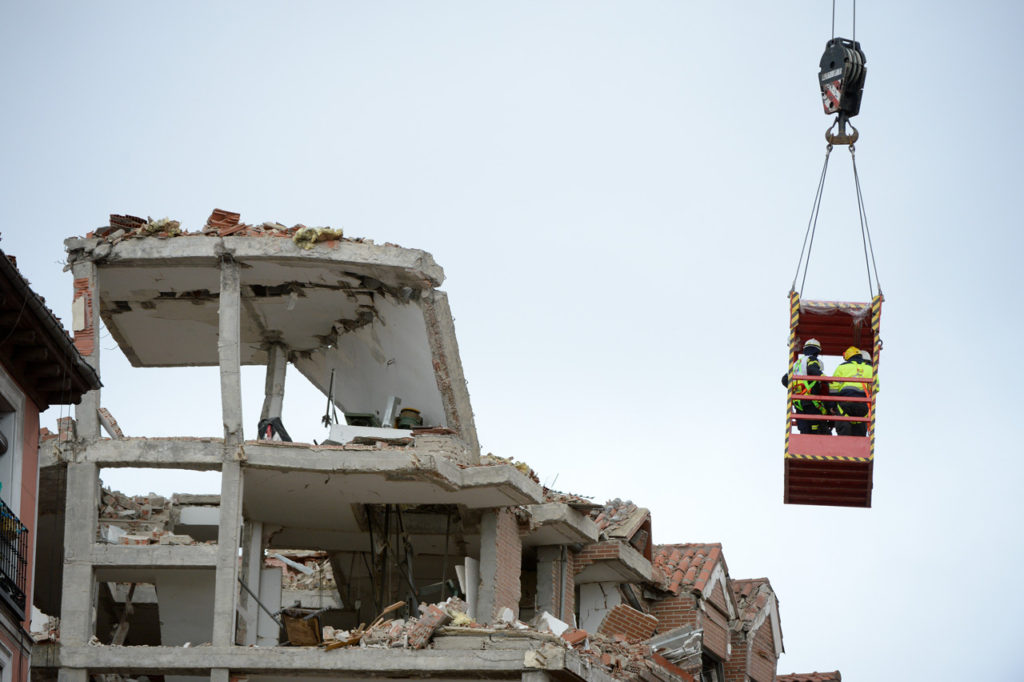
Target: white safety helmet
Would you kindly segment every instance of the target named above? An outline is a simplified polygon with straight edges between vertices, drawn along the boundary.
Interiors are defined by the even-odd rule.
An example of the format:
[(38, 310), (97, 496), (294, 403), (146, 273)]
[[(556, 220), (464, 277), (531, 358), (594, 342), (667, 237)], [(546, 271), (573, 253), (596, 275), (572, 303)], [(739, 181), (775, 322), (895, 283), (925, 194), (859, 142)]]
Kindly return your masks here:
[(820, 354), (821, 350), (821, 344), (817, 339), (811, 338), (804, 342), (803, 349), (805, 353), (810, 348), (815, 348)]

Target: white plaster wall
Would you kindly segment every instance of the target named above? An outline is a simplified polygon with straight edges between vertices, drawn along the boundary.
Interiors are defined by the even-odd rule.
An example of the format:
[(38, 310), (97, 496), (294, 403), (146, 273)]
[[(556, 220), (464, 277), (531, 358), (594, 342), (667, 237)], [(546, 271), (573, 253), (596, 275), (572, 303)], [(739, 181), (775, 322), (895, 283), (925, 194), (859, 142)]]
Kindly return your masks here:
[[(260, 600), (266, 608), (272, 612), (280, 611), (282, 600), (282, 573), (280, 568), (275, 567), (261, 568), (259, 590)], [(277, 646), (278, 642), (279, 628), (277, 624), (264, 609), (257, 607), (259, 610), (257, 622), (257, 645), (263, 647), (270, 647)]]
[(599, 582), (597, 583), (587, 583), (580, 585), (579, 609), (580, 615), (580, 628), (591, 633), (596, 632), (601, 623), (609, 611), (622, 602), (621, 595), (618, 588), (618, 584), (614, 582)]
[(159, 607), (161, 641), (163, 646), (181, 646), (188, 642), (195, 646), (212, 641), (215, 570), (164, 570), (157, 576), (155, 581)]

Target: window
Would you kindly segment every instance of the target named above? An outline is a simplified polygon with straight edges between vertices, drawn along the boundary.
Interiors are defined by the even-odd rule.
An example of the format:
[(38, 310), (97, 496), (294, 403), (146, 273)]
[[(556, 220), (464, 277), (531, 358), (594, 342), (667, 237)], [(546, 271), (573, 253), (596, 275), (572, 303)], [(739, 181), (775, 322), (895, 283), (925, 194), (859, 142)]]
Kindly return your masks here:
[(724, 682), (724, 671), (722, 662), (713, 656), (705, 652), (702, 657), (701, 682)]
[(6, 444), (6, 451), (0, 455), (0, 499), (17, 514), (20, 509), (22, 462), (21, 450), (25, 397), (7, 373), (0, 368), (0, 431)]

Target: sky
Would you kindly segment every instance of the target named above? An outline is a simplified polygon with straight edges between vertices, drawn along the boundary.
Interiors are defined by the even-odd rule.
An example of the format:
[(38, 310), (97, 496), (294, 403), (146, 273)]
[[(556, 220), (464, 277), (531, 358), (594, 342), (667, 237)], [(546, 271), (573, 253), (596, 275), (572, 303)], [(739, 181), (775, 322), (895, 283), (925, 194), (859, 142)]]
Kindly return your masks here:
[[(482, 448), (532, 465), (546, 485), (603, 500), (625, 498), (652, 510), (654, 542), (721, 542), (732, 578), (769, 577), (779, 596), (785, 649), (779, 673), (840, 669), (848, 680), (1024, 679), (1020, 627), (1024, 457), (1019, 435), (1022, 401), (1010, 368), (1023, 336), (1020, 197), (1022, 137), (1014, 128), (1023, 85), (1015, 69), (1024, 5), (1008, 2), (862, 2), (855, 30), (868, 59), (856, 155), (883, 295), (874, 495), (871, 510), (782, 505), (788, 298), (825, 150), (817, 63), (831, 32), (832, 4), (821, 0), (721, 3), (683, 1), (381, 2), (70, 2), (0, 3), (0, 244), (59, 317), (70, 321), (71, 282), (61, 240), (107, 224), (109, 213), (175, 218), (198, 230), (214, 207), (237, 211), (245, 222), (342, 226), (347, 234), (424, 249), (443, 267)], [(108, 335), (102, 341), (103, 401), (128, 435), (222, 435), (215, 369), (133, 370)], [(859, 301), (869, 298), (848, 150), (833, 150), (804, 297)], [(294, 371), (286, 388), (284, 423), (299, 440), (320, 439), (323, 399)], [(126, 492), (218, 491), (217, 479), (107, 471), (103, 480)], [(262, 367), (243, 371), (244, 401), (252, 432), (262, 399)], [(840, 1), (836, 33), (850, 38), (851, 3)], [(51, 429), (65, 409), (52, 408), (42, 418)]]

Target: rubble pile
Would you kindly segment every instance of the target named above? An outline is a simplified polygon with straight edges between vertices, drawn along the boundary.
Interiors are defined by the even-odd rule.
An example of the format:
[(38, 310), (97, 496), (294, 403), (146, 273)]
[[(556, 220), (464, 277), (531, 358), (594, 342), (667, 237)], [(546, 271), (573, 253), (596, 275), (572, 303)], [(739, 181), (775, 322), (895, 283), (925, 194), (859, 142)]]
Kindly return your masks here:
[(264, 567), (279, 567), (282, 571), (282, 590), (328, 590), (333, 591), (337, 589), (328, 553), (322, 551), (308, 550), (274, 550), (268, 554), (264, 560)]
[(488, 452), (487, 454), (480, 457), (479, 466), (485, 466), (508, 465), (515, 468), (535, 482), (540, 484), (540, 479), (533, 469), (527, 464), (520, 461), (516, 461), (511, 458), (503, 458)]
[(471, 620), (466, 614), (467, 607), (464, 601), (456, 597), (450, 597), (446, 601), (433, 604), (423, 604), (419, 605), (420, 617), (385, 619), (385, 616), (405, 606), (405, 602), (397, 602), (388, 607), (367, 627), (360, 626), (354, 630), (339, 630), (326, 625), (322, 631), (323, 647), (328, 650), (352, 646), (386, 648), (422, 649), (427, 647), (438, 630), (450, 623), (463, 623), (470, 627), (482, 628)]
[(626, 520), (639, 509), (631, 500), (624, 501), (617, 498), (607, 502), (604, 506), (591, 512), (590, 516), (598, 527), (603, 531), (620, 523)]
[(153, 493), (142, 496), (127, 496), (117, 491), (101, 488), (99, 509), (98, 542), (112, 544), (137, 545), (188, 545), (199, 544), (192, 536), (172, 533), (181, 512), (176, 508), (175, 500)]
[[(88, 238), (98, 238), (105, 240), (94, 251), (94, 257), (106, 257), (113, 245), (127, 239), (148, 237), (167, 238), (183, 236), (218, 236), (282, 237), (292, 239), (299, 247), (308, 250), (320, 242), (343, 241), (374, 245), (374, 241), (370, 239), (344, 237), (342, 229), (325, 226), (314, 227), (298, 224), (289, 227), (276, 221), (267, 221), (257, 224), (242, 223), (240, 214), (215, 208), (206, 223), (199, 231), (191, 232), (183, 230), (180, 221), (168, 218), (152, 219), (129, 215), (110, 214), (109, 226), (97, 229), (87, 234)], [(384, 246), (399, 246), (385, 242)]]
[[(35, 643), (55, 642), (59, 641), (60, 629), (60, 618), (55, 616), (51, 616), (35, 610), (31, 620), (31, 628), (30, 635)], [(41, 617), (37, 622), (36, 613)]]

